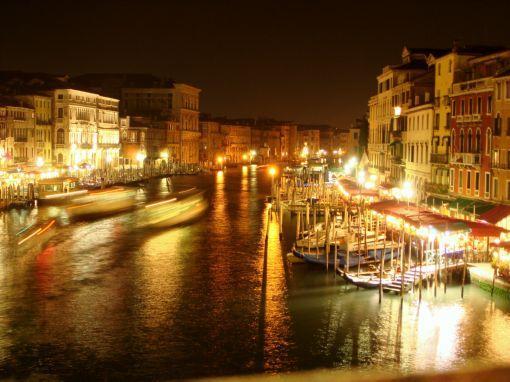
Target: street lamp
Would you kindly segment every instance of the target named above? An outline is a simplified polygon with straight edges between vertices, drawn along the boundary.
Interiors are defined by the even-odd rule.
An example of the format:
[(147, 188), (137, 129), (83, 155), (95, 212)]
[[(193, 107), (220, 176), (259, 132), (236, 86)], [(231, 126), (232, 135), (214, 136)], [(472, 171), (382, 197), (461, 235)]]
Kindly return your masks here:
[(43, 167), (44, 165), (44, 159), (42, 157), (38, 156), (36, 159), (36, 166), (39, 167)]

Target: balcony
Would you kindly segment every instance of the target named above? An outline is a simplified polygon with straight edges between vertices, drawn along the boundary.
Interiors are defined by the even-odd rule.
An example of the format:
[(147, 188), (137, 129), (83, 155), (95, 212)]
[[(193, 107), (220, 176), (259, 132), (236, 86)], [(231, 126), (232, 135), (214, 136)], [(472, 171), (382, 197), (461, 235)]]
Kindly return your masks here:
[(475, 166), (480, 166), (481, 157), (481, 153), (453, 153), (451, 159), (451, 163), (454, 164), (468, 165)]
[(509, 170), (510, 168), (510, 163), (492, 162), (492, 168), (497, 169)]
[(460, 83), (453, 84), (453, 93), (460, 93), (472, 91), (477, 90), (475, 91), (484, 90), (492, 90), (493, 86), (492, 78), (488, 77)]
[(431, 156), (430, 162), (432, 163), (439, 164), (447, 164), (448, 162), (448, 154), (442, 154), (433, 153)]

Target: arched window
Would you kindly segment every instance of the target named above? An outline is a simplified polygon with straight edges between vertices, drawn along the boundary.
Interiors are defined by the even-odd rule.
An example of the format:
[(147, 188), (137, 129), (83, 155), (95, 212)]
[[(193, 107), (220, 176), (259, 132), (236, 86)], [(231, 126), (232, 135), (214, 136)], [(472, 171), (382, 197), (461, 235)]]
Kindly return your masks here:
[(64, 129), (61, 128), (57, 130), (57, 144), (65, 144), (65, 142)]
[(488, 128), (486, 134), (486, 155), (490, 155), (492, 150), (492, 132), (490, 128)]
[(464, 143), (464, 131), (465, 130), (461, 129), (459, 139), (460, 139), (459, 146), (459, 152), (463, 153), (464, 151), (465, 146)]
[(57, 159), (58, 163), (61, 163), (59, 164), (63, 163), (63, 154), (61, 153), (59, 153)]
[(481, 133), (480, 129), (477, 129), (476, 133), (475, 142), (475, 151), (476, 153), (480, 153), (481, 151)]
[(454, 153), (456, 152), (455, 147), (456, 147), (455, 136), (455, 130), (452, 130), (451, 135), (451, 142), (450, 149), (451, 147), (451, 152)]
[(467, 150), (468, 152), (472, 152), (472, 130), (470, 129), (468, 130), (467, 141)]

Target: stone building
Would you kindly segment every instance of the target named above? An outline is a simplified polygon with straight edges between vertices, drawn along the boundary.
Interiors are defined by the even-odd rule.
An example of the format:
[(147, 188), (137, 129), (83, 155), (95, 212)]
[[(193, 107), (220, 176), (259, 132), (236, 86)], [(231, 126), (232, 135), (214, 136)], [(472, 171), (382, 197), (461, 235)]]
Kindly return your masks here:
[(420, 103), (430, 101), (433, 88), (433, 75), (428, 66), (427, 59), (430, 54), (440, 55), (445, 51), (434, 49), (413, 49), (404, 47), (401, 57), (403, 63), (396, 65), (390, 65), (383, 68), (382, 72), (377, 78), (378, 85), (377, 90), (377, 95), (371, 97), (369, 101), (369, 126), (368, 155), (370, 162), (369, 172), (379, 176), (379, 180), (399, 184), (404, 178), (404, 167), (402, 161), (403, 152), (401, 138), (406, 126), (405, 112), (408, 108)]
[(0, 133), (0, 139), (2, 147), (0, 150), (0, 154), (2, 154), (4, 166), (15, 165), (35, 165), (36, 160), (35, 139), (35, 114), (34, 109), (27, 106), (15, 98), (5, 97), (0, 100), (1, 117), (3, 126)]
[(58, 165), (67, 166), (76, 166), (85, 165), (94, 166), (101, 169), (118, 166), (120, 142), (119, 137), (119, 127), (118, 100), (92, 93), (74, 89), (58, 89), (53, 91), (54, 117), (54, 156)]
[(249, 158), (251, 143), (251, 126), (239, 125), (228, 123), (226, 124), (221, 124), (221, 133), (225, 135), (225, 159), (227, 163), (234, 164), (239, 164), (245, 162)]
[(121, 165), (123, 168), (140, 167), (147, 156), (146, 146), (147, 142), (147, 132), (148, 128), (143, 126), (131, 126), (130, 119), (129, 117), (121, 117), (119, 120), (120, 128), (121, 158)]
[(433, 133), (434, 115), (434, 106), (432, 102), (428, 102), (408, 108), (406, 112), (407, 122), (407, 129), (402, 133), (403, 151), (403, 159), (405, 166), (405, 179), (413, 184), (415, 190), (418, 195), (416, 199), (421, 200), (425, 198), (425, 185), (429, 182), (431, 174), (431, 165), (430, 161), (431, 151), (431, 145)]
[(205, 167), (210, 168), (215, 166), (220, 161), (222, 161), (226, 154), (226, 149), (225, 145), (226, 141), (226, 137), (221, 128), (221, 124), (217, 121), (200, 121), (201, 139), (200, 161)]
[(53, 162), (52, 147), (52, 135), (53, 125), (52, 112), (53, 114), (52, 99), (50, 96), (39, 94), (30, 94), (28, 95), (20, 95), (16, 97), (22, 104), (34, 110), (35, 116), (34, 144), (35, 154), (35, 162), (40, 165), (43, 163), (50, 164)]
[(492, 161), (493, 183), (493, 198), (495, 201), (506, 202), (510, 202), (510, 70), (506, 69), (497, 74), (494, 79), (495, 94), (494, 99), (494, 125), (493, 144)]
[(320, 149), (320, 130), (315, 128), (300, 127), (297, 136), (298, 136), (297, 143), (300, 154), (305, 146), (308, 148), (309, 156), (315, 155)]
[(199, 97), (201, 90), (192, 86), (167, 79), (145, 74), (87, 74), (73, 78), (75, 83), (103, 94), (120, 97), (121, 101), (120, 108), (121, 114), (125, 116), (150, 118), (151, 123), (147, 123), (149, 141), (157, 142), (162, 130), (166, 130), (171, 141), (162, 143), (157, 147), (148, 147), (148, 156), (157, 156), (159, 160), (162, 153), (170, 159), (179, 163), (188, 164), (199, 164), (200, 133), (199, 128)]

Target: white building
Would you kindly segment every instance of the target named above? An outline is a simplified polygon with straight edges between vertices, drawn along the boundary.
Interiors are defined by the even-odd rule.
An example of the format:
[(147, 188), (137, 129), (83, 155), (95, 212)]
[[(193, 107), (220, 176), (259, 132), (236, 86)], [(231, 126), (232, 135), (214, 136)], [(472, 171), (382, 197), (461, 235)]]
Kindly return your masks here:
[(54, 103), (54, 155), (56, 163), (60, 165), (71, 166), (89, 165), (102, 169), (118, 166), (119, 150), (119, 128), (118, 99), (104, 97), (97, 94), (73, 89), (58, 89), (53, 91)]
[(406, 180), (411, 182), (418, 195), (421, 200), (425, 195), (425, 185), (431, 181), (431, 164), (430, 160), (434, 123), (434, 107), (433, 103), (426, 103), (421, 105), (410, 108), (406, 111), (407, 121), (407, 131), (403, 131), (402, 138), (404, 148), (405, 176)]

